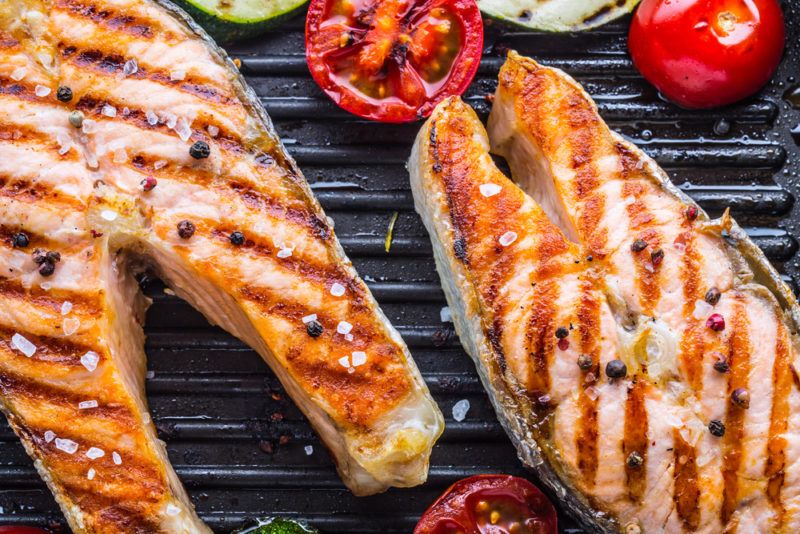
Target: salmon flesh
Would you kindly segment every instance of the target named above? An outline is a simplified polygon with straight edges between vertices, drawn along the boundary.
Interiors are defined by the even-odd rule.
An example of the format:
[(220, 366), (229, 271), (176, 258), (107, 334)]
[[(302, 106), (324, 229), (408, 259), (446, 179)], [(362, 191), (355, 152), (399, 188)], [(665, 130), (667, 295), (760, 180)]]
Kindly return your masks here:
[(75, 533), (206, 532), (157, 439), (144, 396), (143, 314), (147, 304), (133, 276), (139, 268), (153, 267), (173, 289), (210, 319), (251, 346), (265, 359), (329, 448), (344, 482), (359, 496), (425, 481), (430, 453), (444, 423), (407, 349), (344, 254), (331, 226), (298, 168), (285, 151), (263, 109), (228, 57), (194, 24), (172, 4), (145, 0), (4, 0), (0, 9), (0, 406), (53, 493)]
[[(794, 296), (765, 258), (727, 213), (714, 221), (674, 187), (656, 163), (606, 126), (588, 94), (569, 76), (511, 52), (501, 71), (487, 132), (470, 107), (455, 97), (440, 104), (419, 134), (409, 166), (416, 205), (430, 233), (439, 272), (461, 341), (475, 362), (500, 419), (522, 458), (589, 531), (637, 533), (799, 532), (800, 521), (800, 392), (795, 371), (798, 360), (798, 308)], [(508, 161), (515, 183), (496, 168), (489, 151)]]

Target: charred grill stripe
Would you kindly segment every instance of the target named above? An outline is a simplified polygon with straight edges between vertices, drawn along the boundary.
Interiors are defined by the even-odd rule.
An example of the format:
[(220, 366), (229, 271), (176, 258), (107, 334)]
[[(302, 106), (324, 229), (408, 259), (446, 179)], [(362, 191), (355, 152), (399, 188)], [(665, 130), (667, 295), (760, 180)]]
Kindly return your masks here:
[(74, 211), (84, 211), (86, 207), (83, 201), (75, 197), (72, 197), (51, 189), (50, 185), (42, 182), (34, 182), (23, 179), (19, 179), (9, 176), (0, 175), (0, 197), (11, 199), (27, 204), (46, 204), (49, 208), (60, 207), (65, 210)]
[(53, 102), (55, 97), (51, 95), (44, 98), (39, 97), (35, 95), (35, 88), (32, 86), (6, 78), (0, 77), (0, 95), (6, 95), (17, 98), (17, 99), (42, 104)]
[[(103, 307), (98, 293), (67, 291), (62, 289), (46, 291), (37, 286), (26, 288), (16, 279), (0, 278), (0, 301), (18, 301), (27, 307), (34, 307), (45, 308), (52, 312), (60, 312), (60, 308), (65, 301), (69, 301), (73, 306), (72, 315), (96, 315)], [(35, 246), (38, 240), (33, 240), (31, 247)], [(8, 333), (0, 329), (0, 334)]]
[[(724, 485), (723, 492), (723, 501), (721, 511), (721, 522), (726, 525), (731, 518), (738, 505), (738, 472), (741, 465), (745, 410), (729, 402), (727, 406), (725, 421), (726, 432), (723, 438), (723, 450), (722, 473)], [(744, 294), (734, 294), (731, 314), (730, 336), (728, 344), (730, 371), (728, 379), (728, 397), (736, 388), (747, 388), (751, 365), (749, 356), (751, 348), (748, 332), (749, 327)]]
[[(7, 141), (19, 143), (44, 145), (55, 146), (53, 138), (49, 135), (27, 124), (17, 124), (0, 122), (0, 141)], [(1, 122), (3, 117), (0, 117)]]
[[(590, 397), (585, 390), (578, 396), (578, 401), (580, 413), (577, 425), (576, 440), (578, 459), (578, 466), (588, 487), (594, 487), (599, 463), (599, 454), (598, 439), (599, 435), (598, 418), (598, 409), (599, 399)], [(579, 340), (581, 353), (590, 355), (593, 363), (592, 370), (595, 380), (586, 382), (587, 387), (592, 387), (599, 377), (600, 371), (600, 347), (597, 342), (600, 337), (600, 303), (596, 296), (591, 281), (582, 283), (580, 290), (580, 298), (577, 312)]]
[[(25, 337), (36, 346), (37, 351), (29, 360), (71, 366), (81, 366), (80, 358), (89, 351), (94, 351), (102, 356), (104, 352), (103, 348), (77, 343), (62, 337), (37, 336), (26, 332)], [(24, 357), (10, 346), (10, 339), (16, 332), (6, 326), (0, 325), (0, 347), (11, 353)]]
[(625, 460), (633, 453), (639, 454), (644, 461), (641, 466), (625, 466), (627, 486), (629, 498), (634, 502), (641, 502), (647, 487), (647, 461), (648, 439), (647, 435), (649, 422), (645, 404), (646, 384), (644, 380), (635, 377), (631, 387), (628, 392), (625, 408), (625, 418), (623, 444), (623, 453)]
[(767, 458), (765, 468), (765, 475), (768, 479), (767, 486), (767, 497), (777, 516), (776, 521), (778, 528), (782, 528), (786, 511), (781, 496), (785, 473), (786, 453), (787, 442), (785, 435), (788, 428), (788, 422), (790, 410), (789, 398), (793, 385), (793, 374), (791, 368), (790, 340), (781, 316), (776, 315), (775, 320), (778, 326), (772, 379), (774, 386), (767, 447)]
[(537, 284), (533, 289), (530, 314), (526, 331), (527, 351), (531, 358), (531, 363), (528, 367), (528, 375), (525, 380), (529, 393), (547, 394), (550, 389), (550, 369), (555, 343), (555, 338), (554, 334), (556, 327), (554, 323), (555, 303), (558, 298), (559, 290), (558, 284), (552, 280), (548, 280)]
[(629, 234), (645, 241), (649, 244), (648, 248), (639, 252), (631, 252), (635, 267), (638, 298), (642, 313), (646, 315), (652, 315), (652, 310), (660, 298), (660, 269), (652, 265), (650, 253), (661, 245), (659, 232), (648, 227), (653, 218), (647, 205), (642, 199), (646, 191), (640, 182), (633, 181), (623, 183), (622, 192), (623, 197), (633, 197), (634, 201), (626, 206), (628, 216)]
[(680, 346), (681, 363), (689, 384), (699, 399), (701, 395), (703, 384), (702, 380), (703, 366), (708, 364), (702, 360), (705, 351), (703, 331), (705, 324), (693, 318), (695, 301), (703, 297), (703, 290), (699, 287), (700, 281), (701, 263), (698, 253), (693, 232), (685, 232), (683, 240), (686, 246), (683, 256), (683, 263), (680, 273), (683, 284), (684, 303), (683, 310), (683, 315), (688, 325), (682, 334)]
[(128, 34), (143, 40), (152, 38), (157, 34), (164, 34), (163, 28), (154, 21), (147, 19), (134, 17), (109, 8), (108, 5), (101, 6), (88, 2), (83, 2), (76, 0), (56, 0), (54, 7), (67, 11), (75, 18), (89, 20), (100, 26), (116, 31)]
[(696, 448), (684, 440), (678, 428), (673, 430), (674, 454), (674, 481), (673, 498), (678, 515), (689, 532), (697, 530), (701, 518), (699, 505), (700, 501), (700, 489), (698, 483), (698, 476), (696, 460)]

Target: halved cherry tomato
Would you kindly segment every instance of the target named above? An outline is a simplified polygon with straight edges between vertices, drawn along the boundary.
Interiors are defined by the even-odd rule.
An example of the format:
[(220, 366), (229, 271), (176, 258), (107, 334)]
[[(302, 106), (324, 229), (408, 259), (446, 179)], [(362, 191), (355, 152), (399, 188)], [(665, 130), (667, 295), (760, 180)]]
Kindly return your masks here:
[(48, 534), (47, 531), (37, 528), (33, 527), (21, 526), (0, 526), (0, 534)]
[(629, 47), (634, 62), (639, 71), (669, 99), (686, 108), (706, 108), (730, 104), (753, 94), (767, 83), (779, 64), (784, 47), (785, 30), (782, 12), (777, 0), (643, 0), (634, 16), (629, 37)]
[(526, 480), (508, 475), (478, 475), (461, 480), (450, 487), (425, 513), (415, 529), (414, 534), (557, 534), (557, 518), (555, 509), (545, 495), (536, 487)]
[(429, 115), (437, 103), (449, 96), (462, 94), (473, 78), (479, 65), (483, 41), (483, 28), (480, 13), (474, 0), (311, 0), (306, 23), (306, 58), (313, 78), (326, 94), (345, 110), (365, 118), (394, 123), (412, 121)]

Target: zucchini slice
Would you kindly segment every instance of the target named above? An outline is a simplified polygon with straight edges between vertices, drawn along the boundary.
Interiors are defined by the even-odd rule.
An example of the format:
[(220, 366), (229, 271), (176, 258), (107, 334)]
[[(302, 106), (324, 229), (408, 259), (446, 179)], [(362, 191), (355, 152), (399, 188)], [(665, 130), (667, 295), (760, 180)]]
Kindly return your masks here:
[(296, 14), (306, 4), (308, 0), (176, 0), (207, 32), (220, 42), (228, 42), (254, 36), (264, 32)]
[(570, 32), (586, 30), (600, 26), (633, 10), (640, 0), (478, 0), (479, 7), (486, 14), (501, 21), (534, 29), (555, 32)]

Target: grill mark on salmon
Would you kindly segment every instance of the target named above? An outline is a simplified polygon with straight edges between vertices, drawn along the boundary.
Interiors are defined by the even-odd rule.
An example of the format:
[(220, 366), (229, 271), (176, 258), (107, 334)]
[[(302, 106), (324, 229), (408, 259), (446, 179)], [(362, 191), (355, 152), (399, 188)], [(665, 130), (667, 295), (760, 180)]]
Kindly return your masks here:
[(680, 274), (683, 284), (684, 303), (683, 308), (683, 315), (687, 320), (687, 326), (681, 335), (679, 353), (686, 378), (691, 388), (696, 392), (696, 396), (700, 399), (703, 386), (702, 380), (705, 346), (703, 333), (704, 325), (699, 321), (694, 319), (694, 309), (696, 300), (702, 298), (702, 290), (699, 286), (700, 282), (699, 276), (702, 266), (697, 249), (697, 244), (692, 232), (684, 232), (678, 237), (685, 245)]
[(634, 181), (623, 183), (622, 190), (623, 197), (631, 197), (635, 199), (625, 207), (628, 215), (628, 227), (631, 235), (648, 242), (648, 247), (639, 252), (631, 251), (635, 266), (638, 301), (644, 315), (652, 315), (652, 311), (660, 297), (660, 270), (651, 262), (651, 252), (660, 247), (660, 234), (654, 229), (648, 227), (653, 218), (647, 205), (642, 198), (646, 193), (645, 189), (641, 183)]
[(0, 76), (0, 95), (6, 95), (15, 97), (20, 100), (45, 104), (53, 103), (54, 99), (51, 94), (45, 97), (39, 97), (35, 95), (35, 87), (29, 85), (21, 82), (16, 81)]
[(12, 199), (27, 204), (47, 204), (52, 207), (62, 207), (71, 211), (84, 211), (86, 206), (80, 199), (61, 193), (50, 188), (49, 184), (38, 182), (34, 183), (24, 179), (16, 179), (12, 177), (0, 175), (0, 197)]
[[(46, 291), (37, 286), (25, 287), (19, 280), (0, 278), (0, 298), (22, 302), (27, 306), (41, 307), (60, 314), (61, 306), (68, 301), (72, 306), (72, 315), (93, 315), (99, 312), (102, 307), (99, 298), (99, 294), (88, 292), (69, 291), (64, 289)], [(30, 250), (40, 245), (38, 240), (32, 240)]]
[(555, 344), (554, 308), (545, 304), (554, 302), (558, 299), (559, 289), (557, 281), (550, 280), (537, 283), (533, 290), (531, 301), (531, 308), (525, 335), (527, 339), (527, 353), (531, 356), (532, 364), (528, 367), (529, 371), (526, 383), (528, 392), (532, 394), (538, 392), (544, 395), (550, 391), (551, 382), (550, 377), (550, 367)]
[(594, 375), (593, 381), (587, 373), (584, 383), (585, 388), (578, 397), (578, 402), (580, 413), (577, 424), (576, 441), (578, 452), (578, 466), (588, 487), (594, 487), (599, 461), (599, 453), (598, 440), (599, 436), (598, 417), (599, 396), (592, 398), (586, 391), (589, 387), (593, 387), (599, 378), (600, 368), (600, 356), (597, 342), (599, 335), (600, 304), (593, 292), (592, 284), (582, 283), (580, 289), (580, 297), (578, 303), (577, 317), (580, 348), (582, 353), (590, 355), (593, 364), (590, 372)]
[(793, 380), (790, 357), (790, 341), (786, 329), (778, 318), (778, 330), (776, 338), (775, 359), (773, 365), (772, 381), (774, 385), (767, 448), (767, 457), (765, 467), (765, 475), (768, 479), (767, 484), (767, 497), (777, 516), (775, 522), (777, 529), (783, 528), (786, 511), (781, 495), (785, 476), (787, 442), (785, 435), (788, 428), (788, 421), (790, 413), (789, 396), (792, 390)]
[[(626, 474), (626, 482), (629, 500), (636, 502), (641, 502), (647, 487), (647, 462), (648, 440), (647, 436), (649, 423), (645, 402), (647, 387), (645, 380), (639, 377), (634, 377), (632, 385), (628, 390), (625, 407), (625, 422), (623, 440), (623, 455), (626, 460), (625, 470)], [(628, 465), (627, 460), (633, 452), (639, 454), (643, 461), (640, 466)]]
[[(724, 485), (722, 506), (720, 513), (722, 523), (727, 524), (738, 506), (739, 474), (743, 455), (742, 446), (744, 435), (745, 410), (728, 401), (725, 419), (725, 434), (723, 438), (723, 451), (722, 473)], [(738, 388), (747, 388), (750, 371), (750, 353), (751, 347), (748, 333), (749, 323), (743, 295), (734, 293), (732, 302), (731, 332), (728, 344), (730, 371), (728, 379), (727, 396), (728, 400), (733, 391)]]
[[(81, 366), (80, 357), (90, 351), (96, 351), (102, 357), (102, 349), (61, 337), (39, 336), (26, 332), (25, 337), (36, 346), (37, 351), (29, 360), (75, 367)], [(4, 325), (0, 325), (0, 347), (4, 347), (6, 351), (17, 356), (24, 358), (22, 353), (12, 348), (6, 340), (10, 340), (15, 332)]]
[(122, 13), (107, 6), (74, 0), (55, 0), (54, 7), (70, 12), (75, 18), (89, 20), (100, 26), (144, 39), (152, 39), (157, 33), (163, 36), (165, 33), (156, 21), (133, 16)]
[(701, 519), (699, 506), (700, 496), (700, 489), (698, 485), (698, 474), (696, 460), (696, 448), (685, 441), (679, 429), (675, 428), (673, 432), (674, 482), (673, 497), (677, 513), (687, 530), (691, 532), (697, 530)]

